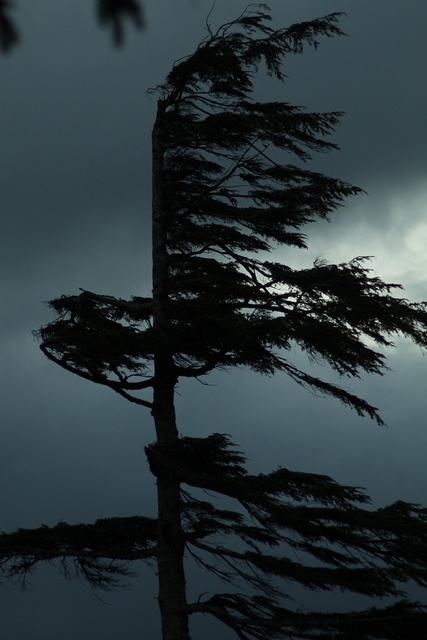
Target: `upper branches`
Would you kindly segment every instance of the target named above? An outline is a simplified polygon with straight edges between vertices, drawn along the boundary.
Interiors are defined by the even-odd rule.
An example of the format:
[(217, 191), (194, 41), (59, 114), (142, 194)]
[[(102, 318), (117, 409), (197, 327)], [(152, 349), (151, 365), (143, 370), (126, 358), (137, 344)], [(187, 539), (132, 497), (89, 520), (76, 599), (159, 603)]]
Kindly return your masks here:
[(312, 359), (327, 364), (341, 376), (359, 376), (364, 373), (382, 374), (387, 368), (383, 348), (393, 345), (394, 336), (403, 335), (422, 347), (427, 345), (427, 304), (415, 304), (394, 295), (399, 285), (386, 283), (371, 273), (362, 256), (338, 265), (315, 262), (312, 268), (298, 270), (270, 255), (279, 250), (281, 260), (289, 247), (306, 248), (305, 225), (318, 220), (327, 220), (351, 196), (362, 190), (335, 177), (326, 176), (306, 167), (313, 153), (336, 149), (329, 137), (339, 121), (341, 112), (318, 113), (284, 102), (255, 101), (257, 71), (263, 70), (278, 81), (283, 81), (286, 56), (303, 52), (304, 46), (317, 46), (320, 37), (341, 36), (337, 13), (282, 29), (273, 28), (265, 5), (252, 5), (238, 18), (209, 33), (193, 54), (175, 63), (165, 82), (157, 88), (160, 95), (153, 136), (153, 300), (133, 298), (130, 302), (85, 292), (78, 296), (63, 297), (51, 303), (60, 318), (38, 332), (45, 355), (68, 370), (105, 385), (134, 402), (150, 407), (150, 402), (133, 393), (153, 385), (151, 366), (156, 353), (167, 353), (171, 377), (205, 375), (217, 367), (246, 366), (269, 375), (281, 370), (309, 389), (335, 397), (360, 413), (383, 423), (375, 407), (335, 384), (314, 376), (294, 365), (288, 354), (296, 344)]
[(214, 33), (208, 26), (208, 35), (200, 44), (194, 53), (177, 62), (167, 77), (167, 81), (161, 88), (170, 106), (189, 95), (197, 95), (198, 91), (205, 90), (211, 94), (213, 99), (240, 100), (250, 94), (253, 87), (253, 78), (263, 61), (268, 75), (284, 81), (283, 60), (287, 54), (301, 54), (306, 46), (318, 47), (320, 35), (330, 37), (344, 34), (337, 25), (341, 13), (334, 13), (312, 21), (299, 23), (283, 29), (276, 29), (268, 24), (271, 19), (266, 5), (252, 4), (236, 19), (223, 25)]
[(313, 153), (337, 148), (328, 138), (340, 120), (341, 112), (317, 113), (284, 102), (254, 101), (257, 73), (263, 64), (267, 74), (283, 82), (285, 56), (302, 52), (305, 46), (318, 46), (318, 37), (342, 35), (336, 13), (284, 29), (273, 29), (265, 6), (251, 5), (240, 17), (215, 31), (208, 26), (208, 35), (193, 54), (175, 63), (164, 84), (157, 88), (161, 95), (155, 131), (163, 156), (161, 196), (169, 269), (167, 293), (170, 333), (179, 374), (201, 374), (216, 366), (246, 365), (266, 374), (281, 370), (309, 388), (331, 395), (381, 423), (376, 408), (333, 384), (320, 380), (295, 367), (284, 354), (296, 343), (312, 358), (328, 363), (339, 375), (358, 376), (363, 372), (380, 374), (387, 369), (384, 354), (377, 349), (393, 345), (391, 337), (401, 333), (425, 348), (427, 340), (427, 306), (392, 296), (398, 285), (385, 283), (372, 275), (361, 257), (336, 266), (316, 262), (312, 269), (297, 270), (264, 256), (282, 246), (306, 248), (305, 224), (321, 219), (326, 219), (351, 196), (363, 191), (355, 186), (305, 168)]

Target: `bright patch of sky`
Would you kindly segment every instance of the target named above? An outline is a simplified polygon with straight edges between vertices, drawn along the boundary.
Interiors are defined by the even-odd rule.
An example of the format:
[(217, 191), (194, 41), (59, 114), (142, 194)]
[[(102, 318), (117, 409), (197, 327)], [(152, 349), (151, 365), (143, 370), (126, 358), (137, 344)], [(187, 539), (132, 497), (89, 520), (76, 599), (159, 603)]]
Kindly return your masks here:
[[(321, 224), (317, 229), (314, 224), (307, 233), (309, 250), (305, 252), (297, 251), (289, 263), (291, 267), (310, 266), (315, 258), (320, 258), (332, 263), (348, 261), (357, 256), (372, 256), (370, 267), (383, 281), (400, 283), (404, 286), (403, 295), (413, 300), (427, 300), (427, 187), (423, 185), (410, 185), (412, 186), (399, 192), (391, 191), (384, 193), (377, 197), (361, 196), (356, 203), (340, 213), (335, 214), (330, 224)], [(346, 217), (342, 222), (337, 220), (340, 216)]]

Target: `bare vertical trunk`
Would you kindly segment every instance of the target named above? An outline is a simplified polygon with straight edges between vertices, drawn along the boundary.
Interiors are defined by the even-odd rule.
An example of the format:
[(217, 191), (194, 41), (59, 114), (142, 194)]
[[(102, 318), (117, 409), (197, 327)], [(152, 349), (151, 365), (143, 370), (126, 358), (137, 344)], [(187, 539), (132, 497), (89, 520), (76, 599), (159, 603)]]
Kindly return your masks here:
[[(168, 310), (168, 282), (167, 233), (162, 193), (164, 186), (162, 177), (163, 171), (163, 150), (159, 135), (161, 131), (161, 116), (165, 105), (159, 100), (158, 114), (153, 131), (153, 270), (153, 326), (156, 331), (156, 349), (154, 363), (154, 389), (152, 413), (155, 423), (158, 446), (174, 447), (178, 441), (174, 404), (174, 390), (176, 382), (175, 365), (168, 344), (170, 324)], [(159, 603), (161, 618), (163, 640), (190, 640), (186, 607), (186, 586), (184, 568), (184, 554), (185, 546), (181, 520), (180, 482), (166, 469), (159, 468), (157, 472), (158, 510), (158, 551), (157, 555), (159, 590)]]
[[(157, 471), (158, 512), (158, 551), (157, 556), (159, 588), (159, 603), (162, 625), (162, 640), (189, 640), (188, 617), (186, 610), (186, 585), (183, 561), (185, 546), (181, 522), (181, 509), (180, 484), (167, 468), (163, 471), (161, 467)], [(174, 380), (166, 381), (162, 375), (158, 381), (158, 387), (155, 391), (155, 399), (153, 413), (155, 421), (157, 437), (157, 443), (160, 448), (173, 446), (178, 438), (173, 407)]]

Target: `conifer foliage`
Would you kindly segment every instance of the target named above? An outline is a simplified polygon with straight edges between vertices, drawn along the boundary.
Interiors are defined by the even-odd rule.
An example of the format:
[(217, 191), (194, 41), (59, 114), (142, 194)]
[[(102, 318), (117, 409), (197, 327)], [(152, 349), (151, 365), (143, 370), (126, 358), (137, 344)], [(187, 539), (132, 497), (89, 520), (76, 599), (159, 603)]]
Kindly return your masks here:
[[(126, 301), (85, 291), (78, 296), (65, 296), (50, 302), (60, 319), (40, 330), (43, 352), (58, 363), (141, 403), (140, 397), (133, 393), (153, 386), (150, 374), (154, 355), (161, 342), (173, 359), (174, 377), (198, 377), (218, 367), (245, 366), (266, 374), (283, 371), (302, 385), (338, 398), (361, 413), (382, 421), (375, 408), (341, 388), (298, 369), (286, 355), (295, 344), (314, 358), (325, 361), (342, 376), (358, 376), (363, 372), (381, 374), (386, 370), (384, 354), (368, 345), (391, 346), (391, 334), (403, 334), (425, 347), (426, 307), (391, 295), (400, 285), (385, 283), (370, 273), (364, 256), (336, 266), (318, 261), (311, 268), (299, 270), (269, 257), (275, 249), (286, 246), (305, 248), (304, 224), (329, 217), (349, 196), (359, 193), (361, 189), (305, 168), (312, 153), (336, 148), (328, 139), (342, 113), (312, 113), (284, 102), (258, 102), (253, 99), (255, 76), (259, 66), (264, 63), (268, 74), (284, 82), (282, 63), (285, 55), (302, 53), (304, 45), (318, 46), (317, 37), (341, 35), (337, 14), (280, 30), (269, 27), (266, 9), (249, 9), (238, 19), (209, 34), (194, 54), (176, 63), (164, 83), (155, 90), (160, 97), (153, 132), (153, 298), (136, 298)], [(155, 329), (151, 318), (158, 319), (162, 320)], [(293, 158), (299, 163), (281, 163)]]
[[(307, 168), (312, 154), (336, 148), (329, 138), (342, 113), (313, 113), (285, 102), (257, 101), (256, 75), (260, 70), (284, 83), (284, 59), (308, 46), (317, 47), (319, 38), (341, 35), (337, 13), (282, 29), (272, 27), (267, 7), (258, 4), (215, 31), (208, 25), (208, 34), (193, 54), (175, 63), (165, 82), (154, 90), (159, 103), (153, 130), (153, 269), (152, 296), (125, 300), (87, 291), (50, 301), (58, 318), (38, 331), (42, 351), (54, 362), (76, 375), (109, 387), (128, 400), (151, 410), (157, 438), (145, 451), (158, 487), (158, 518), (114, 518), (89, 525), (60, 525), (0, 535), (0, 566), (5, 577), (27, 576), (38, 563), (60, 558), (64, 572), (74, 569), (96, 586), (112, 586), (132, 559), (154, 560), (157, 564), (163, 640), (189, 640), (189, 615), (199, 613), (210, 614), (232, 629), (240, 640), (298, 638), (310, 640), (415, 639), (425, 637), (427, 609), (407, 596), (404, 583), (427, 584), (427, 510), (400, 502), (375, 511), (363, 490), (337, 485), (331, 478), (281, 468), (267, 475), (248, 475), (243, 455), (233, 447), (230, 437), (218, 433), (205, 438), (180, 437), (175, 417), (174, 390), (179, 377), (201, 377), (216, 369), (244, 366), (267, 375), (282, 371), (304, 387), (329, 395), (382, 424), (377, 409), (359, 397), (296, 366), (290, 356), (295, 345), (345, 377), (385, 373), (383, 347), (392, 345), (392, 335), (405, 335), (424, 348), (427, 342), (427, 309), (425, 303), (413, 303), (394, 295), (399, 285), (385, 283), (370, 272), (363, 256), (338, 265), (316, 261), (311, 268), (296, 270), (282, 260), (292, 248), (306, 248), (305, 224), (325, 219), (360, 189)], [(372, 606), (329, 612), (313, 611), (293, 600), (292, 584), (310, 591), (340, 591), (372, 598)], [(187, 602), (185, 556), (224, 582), (227, 590)], [(213, 496), (225, 497), (227, 508), (220, 508)]]
[[(172, 447), (153, 444), (146, 449), (154, 476), (166, 472), (181, 484), (181, 514), (187, 556), (227, 585), (227, 590), (212, 594), (206, 593), (185, 605), (185, 614), (210, 614), (233, 630), (240, 639), (282, 638), (359, 640), (415, 640), (425, 638), (427, 608), (406, 598), (404, 587), (409, 581), (427, 587), (427, 509), (401, 502), (374, 511), (370, 506), (370, 500), (362, 490), (337, 484), (329, 477), (280, 468), (270, 474), (248, 475), (242, 454), (236, 450), (228, 436), (213, 434), (206, 438), (182, 438)], [(122, 577), (132, 575), (130, 561), (151, 562), (158, 554), (158, 523), (156, 519), (137, 517), (101, 519), (92, 525), (69, 525), (63, 522), (51, 528), (47, 526), (0, 535), (0, 572), (6, 578), (18, 580), (25, 586), (37, 564), (60, 560), (60, 568), (66, 577), (79, 576), (97, 588), (109, 589), (118, 586)], [(387, 596), (387, 605), (326, 612), (311, 610), (294, 593), (295, 584), (309, 592), (330, 592), (333, 605), (340, 601), (340, 593), (371, 597), (375, 605)], [(217, 500), (223, 496), (236, 507), (219, 508)], [(206, 490), (204, 500), (191, 494), (192, 487)]]

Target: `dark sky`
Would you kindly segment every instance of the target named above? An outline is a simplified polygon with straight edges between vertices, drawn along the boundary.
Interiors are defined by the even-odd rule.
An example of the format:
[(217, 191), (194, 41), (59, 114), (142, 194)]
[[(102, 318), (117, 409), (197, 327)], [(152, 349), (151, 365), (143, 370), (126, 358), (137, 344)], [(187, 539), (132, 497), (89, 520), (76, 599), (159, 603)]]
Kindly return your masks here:
[[(119, 51), (113, 48), (108, 34), (95, 25), (92, 2), (85, 0), (20, 0), (16, 14), (23, 42), (11, 55), (0, 59), (1, 294), (0, 529), (93, 521), (97, 518), (140, 514), (153, 515), (154, 483), (147, 470), (143, 447), (154, 438), (149, 412), (59, 369), (44, 359), (30, 331), (53, 318), (42, 301), (82, 288), (123, 297), (148, 294), (150, 273), (150, 135), (156, 104), (145, 92), (163, 80), (173, 61), (192, 51), (203, 36), (210, 0), (145, 0), (146, 28), (141, 33), (129, 29), (126, 47)], [(330, 224), (311, 225), (309, 252), (285, 251), (281, 257), (292, 266), (308, 265), (318, 256), (333, 261), (373, 254), (372, 268), (384, 279), (403, 283), (410, 299), (427, 299), (427, 183), (427, 89), (425, 80), (427, 4), (421, 0), (375, 2), (363, 0), (270, 1), (275, 24), (281, 26), (336, 11), (347, 11), (340, 24), (350, 37), (324, 41), (319, 49), (287, 61), (288, 83), (283, 87), (260, 80), (262, 95), (303, 105), (312, 110), (344, 110), (347, 114), (334, 139), (342, 151), (314, 160), (312, 167), (357, 184), (367, 191), (338, 212)], [(212, 376), (207, 387), (194, 381), (179, 385), (177, 400), (179, 425), (183, 435), (205, 435), (214, 431), (231, 432), (248, 456), (251, 471), (268, 471), (278, 465), (331, 475), (340, 482), (366, 487), (378, 506), (399, 499), (427, 504), (425, 403), (427, 361), (413, 345), (399, 340), (388, 361), (393, 371), (383, 378), (344, 383), (380, 408), (388, 427), (383, 429), (329, 400), (312, 397), (285, 378), (265, 379), (241, 370)], [(65, 581), (55, 569), (36, 572), (31, 589), (23, 593), (17, 587), (1, 588), (1, 640), (75, 640), (159, 638), (154, 572), (144, 568), (129, 590), (101, 595), (101, 602), (86, 584)], [(246, 2), (218, 0), (210, 21), (215, 25), (239, 15)], [(219, 629), (203, 619), (195, 622), (194, 638), (214, 639)]]

